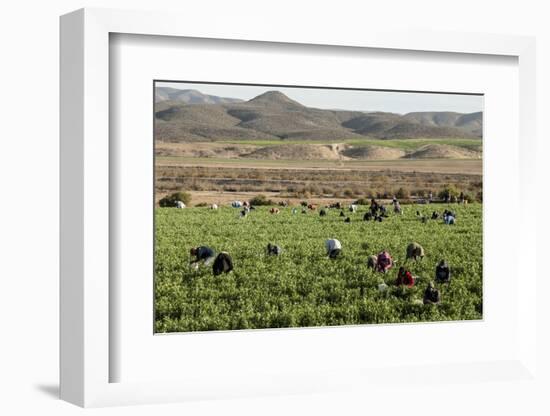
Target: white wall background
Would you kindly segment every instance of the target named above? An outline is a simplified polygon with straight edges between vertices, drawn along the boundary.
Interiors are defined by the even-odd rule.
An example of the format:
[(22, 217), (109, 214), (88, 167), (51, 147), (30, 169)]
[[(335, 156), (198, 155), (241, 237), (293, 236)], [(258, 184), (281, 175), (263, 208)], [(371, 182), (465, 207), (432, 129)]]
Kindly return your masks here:
[[(547, 2), (530, 0), (515, 1), (465, 0), (450, 3), (439, 0), (347, 1), (273, 1), (269, 3), (249, 0), (191, 2), (160, 0), (90, 0), (86, 2), (63, 0), (22, 0), (3, 3), (0, 13), (0, 122), (0, 178), (1, 182), (0, 221), (0, 415), (39, 414), (73, 415), (84, 410), (57, 400), (58, 370), (58, 63), (58, 16), (81, 7), (105, 7), (172, 10), (188, 13), (188, 19), (202, 19), (205, 24), (218, 19), (230, 19), (233, 14), (247, 14), (253, 19), (279, 20), (282, 31), (287, 24), (301, 24), (306, 31), (308, 23), (326, 24), (327, 30), (338, 30), (339, 25), (366, 25), (387, 20), (404, 26), (445, 30), (536, 35), (538, 43), (538, 114), (539, 146), (537, 152), (539, 171), (537, 179), (541, 195), (548, 191), (546, 155), (549, 149), (550, 128), (547, 119), (550, 115), (550, 30), (548, 24)], [(544, 402), (548, 390), (499, 383), (482, 389), (466, 385), (434, 386), (434, 391), (419, 392), (416, 388), (390, 390), (382, 397), (342, 393), (320, 396), (265, 398), (166, 405), (92, 410), (97, 415), (186, 414), (216, 415), (345, 414), (367, 413), (378, 414), (418, 413), (475, 414), (548, 414), (550, 401)], [(540, 356), (541, 366), (548, 375), (549, 326), (539, 334), (544, 341)], [(538, 249), (542, 260), (549, 227), (541, 220)], [(549, 307), (540, 303), (540, 320), (548, 323)], [(547, 283), (537, 291), (550, 294)], [(426, 409), (428, 398), (435, 402)]]

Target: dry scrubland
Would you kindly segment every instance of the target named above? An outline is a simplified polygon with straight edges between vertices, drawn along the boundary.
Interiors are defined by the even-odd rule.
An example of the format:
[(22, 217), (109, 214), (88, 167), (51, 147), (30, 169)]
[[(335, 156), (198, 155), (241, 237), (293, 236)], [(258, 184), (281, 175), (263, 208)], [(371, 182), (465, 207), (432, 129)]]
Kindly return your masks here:
[(426, 196), (430, 191), (435, 195), (442, 189), (451, 185), (474, 196), (478, 195), (482, 188), (482, 173), (445, 173), (449, 170), (480, 172), (481, 164), (477, 161), (441, 161), (440, 167), (435, 162), (419, 161), (402, 161), (389, 164), (378, 164), (355, 166), (348, 164), (344, 166), (307, 167), (307, 162), (278, 164), (270, 165), (263, 162), (247, 165), (239, 163), (235, 165), (223, 161), (209, 160), (205, 162), (189, 160), (190, 165), (186, 165), (180, 160), (172, 163), (157, 160), (156, 173), (156, 195), (157, 201), (167, 194), (183, 190), (191, 192), (193, 196), (193, 203), (222, 203), (234, 199), (248, 200), (259, 193), (265, 194), (275, 201), (301, 199), (331, 200), (340, 198), (355, 199), (362, 197), (391, 195), (401, 190), (406, 194), (417, 198)]
[[(339, 143), (307, 141), (272, 140), (178, 143), (156, 142), (156, 192), (157, 201), (168, 193), (184, 190), (194, 193), (194, 203), (226, 202), (234, 195), (235, 199), (248, 199), (259, 193), (266, 193), (276, 200), (300, 198), (353, 198), (389, 195), (401, 189), (405, 195), (420, 198), (426, 196), (430, 191), (435, 195), (446, 186), (451, 185), (476, 197), (482, 190), (482, 150), (481, 139), (396, 139), (392, 140), (364, 139)], [(214, 192), (219, 192), (219, 199), (215, 198)]]

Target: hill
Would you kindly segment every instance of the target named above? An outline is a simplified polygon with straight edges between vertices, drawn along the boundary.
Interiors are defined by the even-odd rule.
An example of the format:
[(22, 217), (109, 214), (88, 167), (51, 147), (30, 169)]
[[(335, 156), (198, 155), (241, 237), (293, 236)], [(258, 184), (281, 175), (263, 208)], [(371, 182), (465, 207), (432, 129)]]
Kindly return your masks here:
[(406, 153), (404, 150), (396, 148), (385, 147), (373, 145), (368, 146), (354, 147), (350, 147), (342, 152), (343, 155), (349, 158), (355, 159), (374, 160), (389, 160), (398, 159), (404, 157)]
[(317, 144), (313, 143), (293, 143), (278, 145), (239, 144), (220, 142), (188, 142), (184, 143), (170, 142), (157, 142), (155, 148), (155, 155), (170, 157), (262, 160), (323, 161), (351, 161), (355, 160), (376, 161), (390, 161), (412, 159), (480, 159), (483, 150), (468, 146), (458, 146), (439, 143), (425, 143), (430, 141), (426, 139), (413, 148), (402, 148), (395, 146), (386, 146), (387, 141), (378, 140), (379, 144), (358, 145), (346, 143)]
[(187, 89), (183, 90), (169, 87), (155, 87), (155, 102), (171, 101), (189, 104), (214, 104), (227, 103), (242, 102), (243, 100), (204, 94), (199, 91), (191, 89)]
[(460, 147), (441, 144), (429, 144), (421, 147), (407, 156), (407, 158), (418, 159), (468, 159), (481, 158), (481, 152)]
[(453, 127), (481, 136), (482, 132), (482, 112), (477, 112), (468, 114), (464, 114), (453, 112), (417, 112), (405, 114), (404, 118), (426, 126), (449, 127)]
[(427, 138), (481, 138), (482, 130), (482, 112), (467, 114), (444, 112), (429, 112), (411, 113), (403, 115), (391, 113), (377, 112), (368, 113), (356, 111), (318, 109), (305, 106), (278, 91), (268, 91), (246, 102), (227, 101), (232, 99), (208, 96), (193, 90), (177, 90), (181, 93), (164, 90), (159, 93), (164, 98), (155, 105), (156, 116), (155, 137), (158, 141), (172, 142), (230, 140), (279, 139), (333, 141), (363, 138), (394, 139)]
[(248, 154), (244, 155), (244, 157), (255, 159), (282, 160), (339, 160), (348, 159), (340, 154), (337, 145), (296, 144), (292, 145), (286, 145), (262, 147)]

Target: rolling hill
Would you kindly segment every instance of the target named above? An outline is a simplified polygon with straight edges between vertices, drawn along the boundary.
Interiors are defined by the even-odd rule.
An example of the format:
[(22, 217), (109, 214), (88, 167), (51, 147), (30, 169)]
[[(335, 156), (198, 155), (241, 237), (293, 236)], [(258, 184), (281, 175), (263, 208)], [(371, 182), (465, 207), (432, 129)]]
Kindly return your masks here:
[(199, 91), (191, 89), (183, 89), (185, 90), (167, 87), (155, 87), (155, 102), (172, 101), (176, 103), (197, 104), (215, 104), (228, 103), (241, 102), (244, 100), (216, 96), (204, 94)]
[(212, 141), (225, 140), (279, 140), (290, 139), (294, 140), (343, 141), (362, 138), (393, 139), (432, 138), (444, 139), (481, 138), (482, 132), (482, 112), (467, 114), (447, 112), (416, 112), (403, 115), (391, 113), (317, 109), (305, 106), (278, 91), (268, 91), (248, 101), (206, 95), (194, 90), (179, 90), (164, 88), (158, 93), (155, 108), (155, 140), (166, 142)]
[(184, 143), (168, 142), (157, 142), (155, 148), (155, 154), (162, 157), (191, 158), (237, 159), (309, 161), (313, 160), (338, 161), (378, 161), (428, 159), (482, 159), (482, 150), (458, 145), (441, 144), (436, 140), (423, 140), (411, 148), (407, 149), (382, 145), (384, 141), (379, 144), (358, 145), (347, 143), (300, 143), (265, 145), (218, 142), (188, 142)]

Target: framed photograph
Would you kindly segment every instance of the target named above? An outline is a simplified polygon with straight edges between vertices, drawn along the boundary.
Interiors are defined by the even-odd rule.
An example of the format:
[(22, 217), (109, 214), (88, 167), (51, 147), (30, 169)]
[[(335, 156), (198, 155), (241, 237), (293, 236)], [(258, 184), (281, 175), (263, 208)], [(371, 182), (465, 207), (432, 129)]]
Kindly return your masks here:
[(207, 30), (195, 22), (182, 28), (177, 15), (86, 9), (61, 17), (61, 397), (81, 407), (368, 389), (383, 392), (395, 378), (428, 386), (433, 383), (536, 382), (535, 223), (528, 211), (535, 195), (528, 180), (534, 169), (534, 154), (527, 149), (534, 141), (534, 40), (516, 36), (364, 30), (327, 36), (314, 25), (307, 35), (295, 27), (280, 33), (274, 26), (236, 36), (229, 25)]

